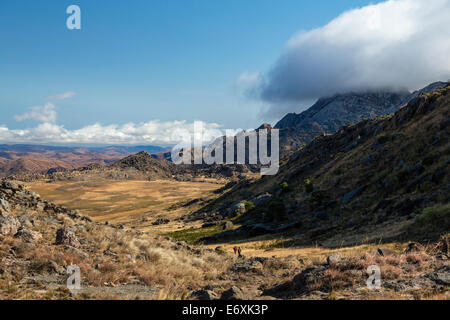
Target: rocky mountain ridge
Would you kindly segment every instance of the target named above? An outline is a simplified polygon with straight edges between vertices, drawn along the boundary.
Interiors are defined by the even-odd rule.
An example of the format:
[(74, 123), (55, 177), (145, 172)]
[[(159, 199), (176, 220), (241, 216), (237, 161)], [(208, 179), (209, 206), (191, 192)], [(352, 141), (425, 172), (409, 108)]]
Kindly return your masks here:
[(424, 93), (413, 99), (393, 115), (386, 115), (373, 119), (364, 120), (354, 125), (343, 126), (336, 134), (317, 137), (304, 148), (294, 153), (282, 162), (277, 176), (265, 177), (253, 183), (242, 182), (232, 187), (228, 193), (198, 212), (198, 217), (212, 213), (227, 216), (234, 213), (227, 211), (240, 203), (256, 207), (241, 217), (242, 228), (224, 233), (220, 236), (235, 238), (279, 233), (291, 235), (293, 243), (310, 243), (315, 241), (325, 243), (329, 246), (360, 243), (365, 239), (375, 241), (404, 238), (432, 239), (450, 230), (449, 191), (449, 153), (450, 86), (428, 93)]
[(275, 128), (280, 129), (281, 142), (282, 148), (282, 154), (295, 151), (300, 147), (309, 143), (316, 137), (325, 134), (335, 133), (339, 128), (345, 125), (359, 122), (365, 119), (372, 118), (397, 111), (400, 107), (406, 104), (421, 94), (428, 93), (446, 86), (448, 82), (435, 82), (420, 90), (411, 93), (407, 91), (399, 92), (355, 92), (335, 95), (330, 97), (321, 98), (311, 107), (299, 114), (293, 113), (288, 114), (275, 125)]

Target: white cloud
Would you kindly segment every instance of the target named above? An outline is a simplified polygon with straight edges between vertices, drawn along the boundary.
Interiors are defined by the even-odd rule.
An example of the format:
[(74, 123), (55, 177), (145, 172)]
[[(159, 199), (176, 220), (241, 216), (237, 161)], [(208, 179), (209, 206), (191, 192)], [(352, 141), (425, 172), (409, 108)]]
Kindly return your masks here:
[[(64, 128), (64, 126), (53, 123), (45, 122), (33, 128), (21, 129), (10, 129), (5, 126), (0, 126), (0, 141), (10, 143), (58, 143), (99, 144), (121, 144), (125, 145), (146, 144), (157, 144), (161, 145), (174, 144), (189, 140), (193, 132), (194, 122), (189, 123), (185, 121), (175, 121), (163, 122), (154, 120), (141, 123), (129, 123), (121, 125), (114, 124), (108, 125), (104, 125), (97, 123), (79, 129), (71, 130)], [(223, 133), (219, 129), (220, 125), (213, 123), (208, 123), (202, 122), (203, 128), (203, 134), (206, 141), (210, 141), (217, 137), (219, 133)]]
[(46, 97), (45, 100), (60, 100), (69, 98), (74, 96), (78, 94), (77, 93), (73, 91), (69, 91), (67, 92), (61, 93), (59, 94)]
[(21, 115), (17, 115), (13, 117), (18, 121), (21, 121), (29, 119), (41, 122), (55, 123), (56, 122), (57, 114), (55, 110), (54, 111), (55, 107), (52, 103), (47, 103), (43, 106), (38, 106), (29, 108), (29, 111)]
[(315, 99), (325, 95), (356, 90), (397, 89), (416, 89), (438, 80), (450, 79), (450, 0), (392, 0), (348, 11), (333, 20), (323, 27), (305, 32), (300, 32), (289, 41), (284, 51), (270, 72), (266, 75), (264, 84), (259, 87), (261, 98), (273, 105), (286, 103), (295, 105), (309, 99)]
[[(152, 120), (147, 122), (135, 123), (131, 122), (121, 125), (115, 124), (105, 125), (97, 123), (73, 130), (66, 129), (65, 127), (56, 123), (57, 115), (55, 104), (48, 103), (43, 106), (31, 107), (28, 112), (21, 115), (16, 115), (15, 120), (20, 121), (29, 119), (41, 122), (35, 127), (23, 129), (11, 129), (6, 126), (0, 126), (0, 142), (13, 143), (57, 143), (68, 144), (72, 143), (83, 144), (121, 144), (125, 145), (146, 144), (166, 145), (189, 141), (193, 135), (194, 131), (194, 122), (180, 121), (168, 121), (164, 122), (157, 120)], [(221, 125), (214, 123), (209, 123), (198, 121), (196, 123), (202, 126), (202, 135), (205, 142), (211, 141), (224, 134), (220, 129)]]

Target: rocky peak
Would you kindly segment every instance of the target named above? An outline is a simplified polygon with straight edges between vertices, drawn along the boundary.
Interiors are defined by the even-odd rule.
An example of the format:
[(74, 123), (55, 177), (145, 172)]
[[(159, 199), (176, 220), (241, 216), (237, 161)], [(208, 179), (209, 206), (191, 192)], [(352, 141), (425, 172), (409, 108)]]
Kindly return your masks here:
[(311, 107), (300, 114), (292, 113), (288, 114), (276, 124), (275, 128), (283, 129), (288, 128), (298, 128), (307, 127), (314, 123), (324, 126), (326, 126), (327, 131), (335, 131), (341, 126), (345, 124), (359, 121), (364, 118), (369, 118), (383, 114), (400, 103), (411, 94), (407, 91), (403, 92), (386, 92), (375, 92), (355, 93), (337, 94), (333, 96), (321, 98)]
[(257, 130), (265, 129), (269, 131), (273, 128), (272, 127), (270, 124), (265, 123), (263, 124), (259, 127), (258, 128)]

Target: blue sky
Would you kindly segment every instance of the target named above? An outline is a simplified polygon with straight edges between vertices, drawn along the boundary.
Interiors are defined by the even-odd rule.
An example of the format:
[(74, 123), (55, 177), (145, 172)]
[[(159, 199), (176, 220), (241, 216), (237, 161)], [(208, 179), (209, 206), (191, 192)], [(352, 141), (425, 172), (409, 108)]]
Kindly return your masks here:
[[(36, 124), (32, 117), (18, 122), (14, 116), (28, 112), (30, 107), (41, 106), (50, 101), (57, 116), (57, 124), (71, 131), (96, 123), (103, 125), (145, 122), (158, 119), (163, 122), (178, 120), (192, 121), (199, 120), (209, 123), (218, 123), (225, 128), (244, 128), (257, 127), (264, 119), (264, 101), (243, 97), (236, 86), (236, 79), (244, 72), (266, 73), (273, 67), (286, 44), (297, 32), (321, 27), (344, 11), (378, 2), (374, 1), (240, 0), (160, 0), (107, 1), (101, 0), (78, 1), (48, 0), (37, 1), (17, 0), (0, 0), (0, 108), (2, 115), (0, 124), (11, 129), (26, 129)], [(82, 30), (68, 30), (66, 26), (66, 7), (75, 3), (81, 7)], [(66, 92), (76, 92), (75, 96), (65, 99), (45, 99)]]

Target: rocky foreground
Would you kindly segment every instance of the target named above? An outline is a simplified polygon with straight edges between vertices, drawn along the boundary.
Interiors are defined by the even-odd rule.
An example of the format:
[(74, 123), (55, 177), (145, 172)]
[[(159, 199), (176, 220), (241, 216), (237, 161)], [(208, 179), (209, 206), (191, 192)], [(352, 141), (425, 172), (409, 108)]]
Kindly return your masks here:
[[(184, 242), (175, 242), (165, 237), (151, 235), (121, 226), (101, 224), (70, 210), (41, 199), (37, 194), (27, 191), (23, 186), (10, 181), (1, 181), (0, 189), (0, 299), (170, 299), (315, 299), (430, 298), (447, 299), (450, 276), (450, 264), (448, 258), (448, 237), (444, 237), (437, 243), (424, 246), (414, 242), (407, 246), (400, 244), (386, 248), (366, 247), (353, 250), (323, 250), (334, 254), (312, 259), (307, 256), (291, 256), (284, 258), (243, 257), (237, 258), (220, 247), (214, 250), (199, 246), (191, 246)], [(371, 290), (367, 288), (367, 268), (371, 265), (378, 265), (381, 270), (381, 289)], [(67, 268), (72, 265), (79, 266), (81, 273), (81, 290), (68, 290), (67, 285), (68, 274)]]

